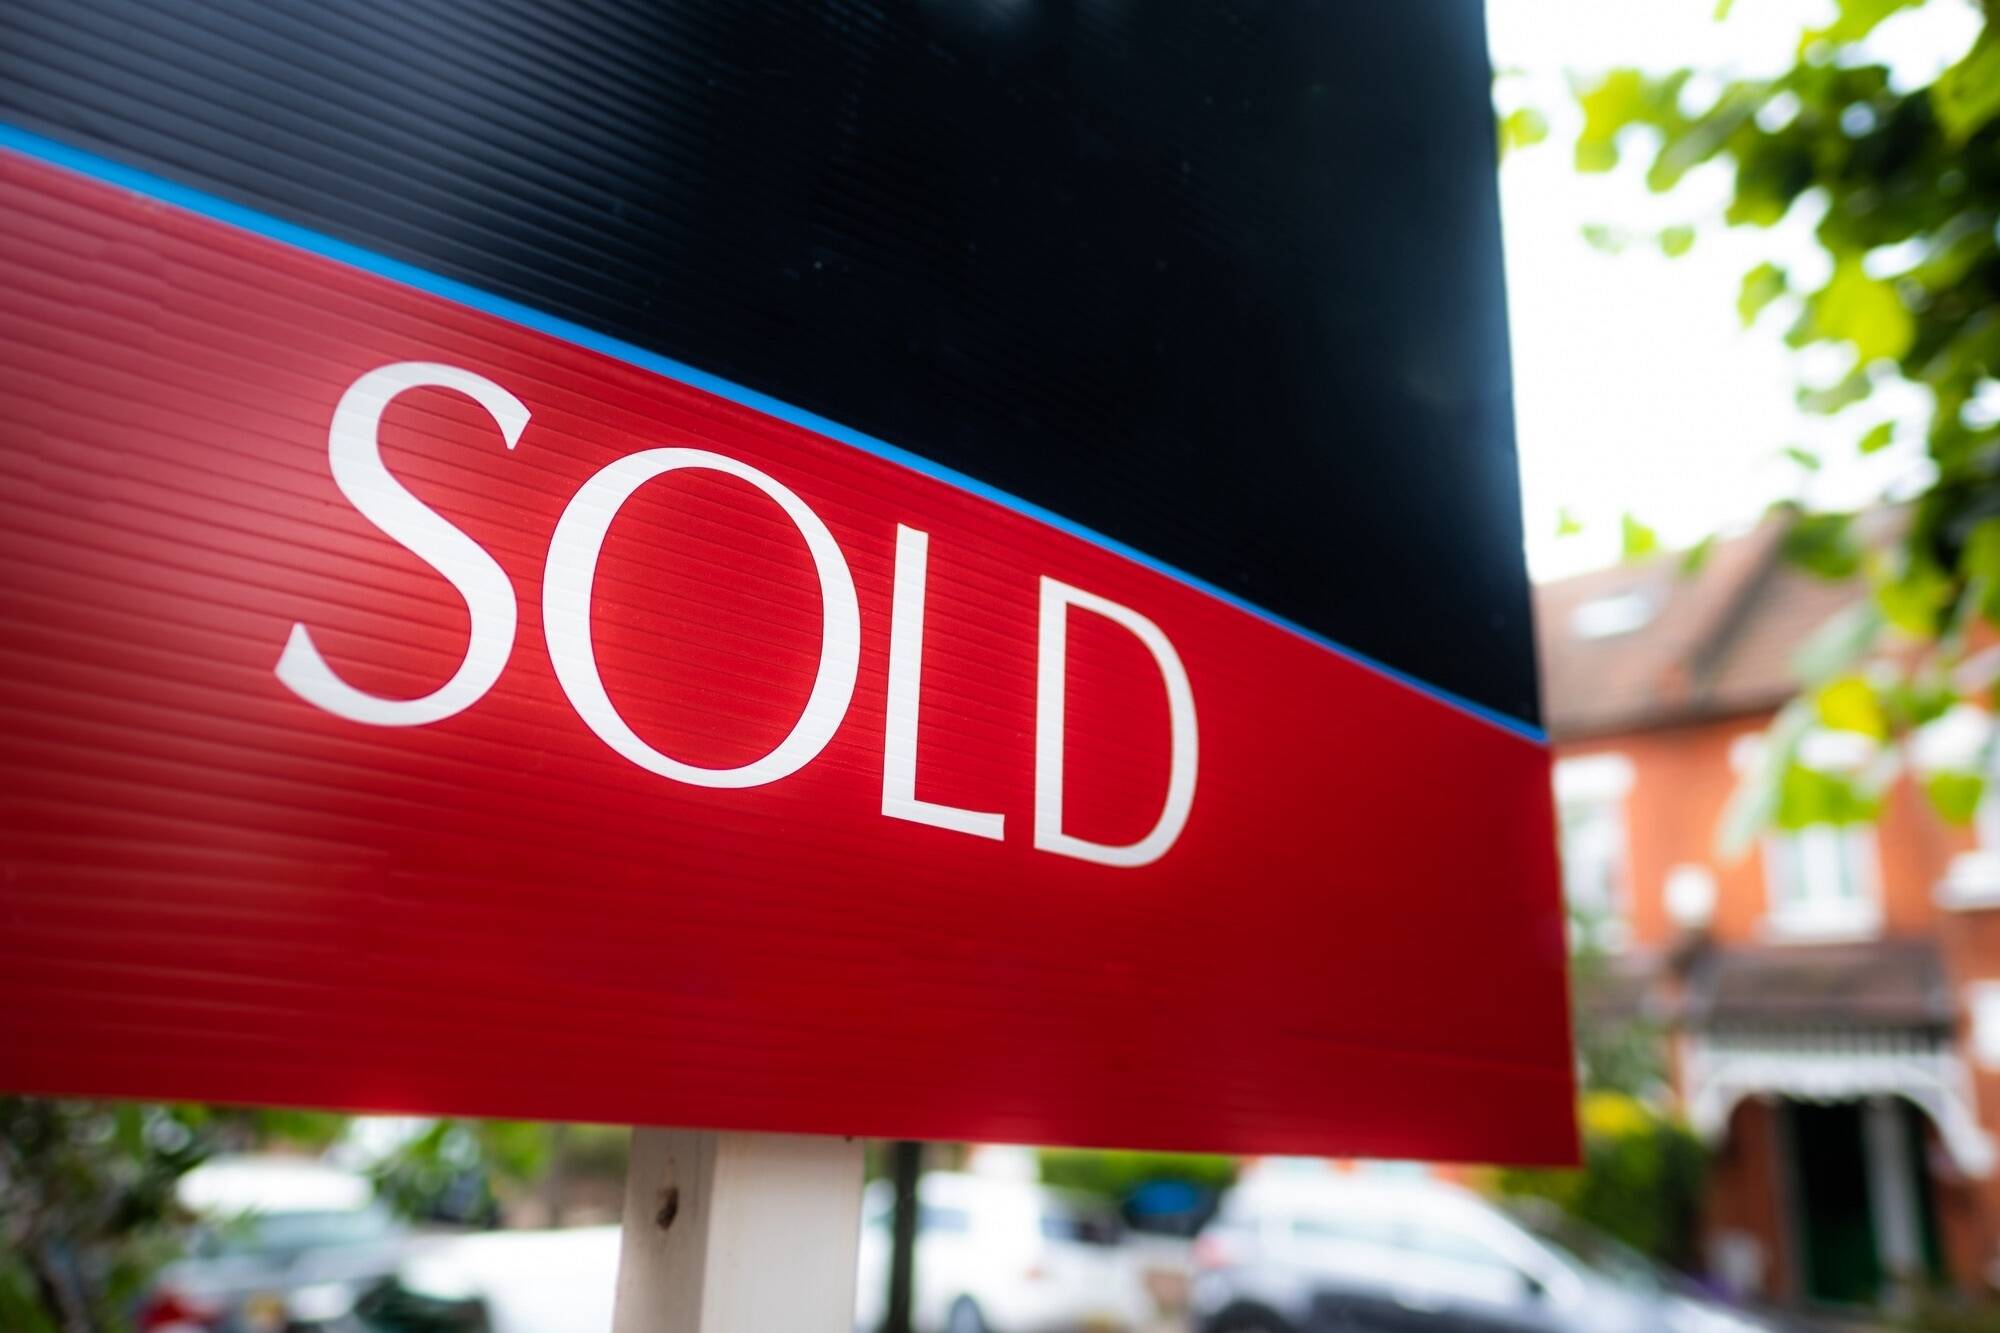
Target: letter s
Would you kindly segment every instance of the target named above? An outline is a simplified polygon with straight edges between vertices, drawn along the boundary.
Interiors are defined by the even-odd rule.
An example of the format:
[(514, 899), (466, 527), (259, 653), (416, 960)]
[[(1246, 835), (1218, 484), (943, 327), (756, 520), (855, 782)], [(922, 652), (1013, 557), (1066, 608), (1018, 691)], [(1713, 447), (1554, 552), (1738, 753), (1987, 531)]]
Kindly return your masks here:
[(385, 698), (359, 690), (337, 677), (316, 648), (305, 625), (295, 622), (276, 666), (277, 678), (302, 698), (345, 719), (378, 726), (414, 726), (444, 720), (477, 702), (495, 683), (511, 654), (517, 622), (516, 600), (507, 574), (479, 544), (422, 503), (392, 476), (381, 459), (378, 433), (381, 416), (392, 399), (411, 388), (447, 388), (471, 398), (493, 417), (511, 451), (531, 416), (525, 405), (495, 382), (468, 371), (436, 363), (404, 362), (384, 366), (364, 374), (345, 391), (335, 410), (329, 434), (329, 454), (334, 482), (359, 513), (442, 575), (464, 599), (470, 616), (470, 634), (465, 654), (453, 676), (431, 694), (411, 699)]

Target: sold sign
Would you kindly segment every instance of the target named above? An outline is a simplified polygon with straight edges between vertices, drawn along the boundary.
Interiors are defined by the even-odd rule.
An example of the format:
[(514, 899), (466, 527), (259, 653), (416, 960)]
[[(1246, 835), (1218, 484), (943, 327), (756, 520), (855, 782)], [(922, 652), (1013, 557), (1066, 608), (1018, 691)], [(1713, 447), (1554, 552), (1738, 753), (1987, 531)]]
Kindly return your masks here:
[[(639, 768), (675, 781), (715, 788), (753, 787), (783, 779), (817, 757), (838, 728), (853, 700), (862, 628), (853, 581), (839, 544), (812, 508), (785, 486), (749, 465), (704, 449), (660, 448), (627, 455), (594, 474), (565, 506), (550, 543), (543, 585), (543, 620), (550, 662), (566, 696), (590, 731)], [(805, 540), (817, 578), (823, 621), (818, 668), (804, 710), (780, 743), (754, 761), (716, 770), (675, 760), (641, 739), (611, 702), (595, 659), (590, 621), (595, 572), (612, 520), (640, 485), (680, 469), (704, 469), (739, 478), (774, 500)], [(1197, 746), (1193, 697), (1183, 662), (1158, 626), (1129, 608), (1044, 576), (1040, 596), (1035, 779), (1035, 847), (1119, 867), (1149, 864), (1170, 849), (1187, 820), (1194, 792)], [(295, 625), (276, 666), (279, 678), (302, 698), (351, 721), (380, 727), (438, 722), (473, 705), (494, 685), (513, 650), (518, 611), (507, 575), (484, 549), (400, 485), (383, 464), (378, 435), (382, 412), (399, 393), (425, 386), (462, 392), (491, 414), (509, 450), (518, 444), (531, 412), (506, 389), (474, 373), (439, 364), (403, 363), (370, 371), (347, 390), (335, 411), (329, 449), (333, 478), (356, 509), (447, 579), (466, 602), (472, 628), (465, 654), (448, 682), (419, 699), (385, 699), (342, 681), (315, 648), (306, 625)], [(1153, 829), (1132, 844), (1106, 845), (1067, 834), (1061, 828), (1067, 617), (1074, 605), (1126, 627), (1147, 647), (1165, 678), (1172, 736), (1166, 802)], [(920, 800), (914, 796), (928, 534), (898, 525), (881, 813), (989, 838), (1003, 837), (1004, 816)]]
[(655, 357), (75, 155), (0, 152), (0, 557), (0, 772), (0, 1085), (10, 1089), (840, 1133), (1230, 1150), (1559, 1159), (1571, 1151), (1562, 936), (1544, 750), (1537, 737), (1046, 512), (727, 386), (701, 388)]

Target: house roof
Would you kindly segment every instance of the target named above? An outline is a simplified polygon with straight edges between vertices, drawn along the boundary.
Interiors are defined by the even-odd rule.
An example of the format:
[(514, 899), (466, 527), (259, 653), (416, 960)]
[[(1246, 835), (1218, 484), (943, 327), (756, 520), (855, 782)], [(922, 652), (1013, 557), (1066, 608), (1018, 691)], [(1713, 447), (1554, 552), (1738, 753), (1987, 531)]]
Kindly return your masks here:
[[(1669, 555), (1538, 585), (1535, 597), (1544, 715), (1550, 736), (1561, 741), (1760, 711), (1779, 705), (1798, 688), (1789, 663), (1798, 646), (1822, 624), (1866, 595), (1856, 582), (1821, 579), (1778, 558), (1787, 519), (1772, 516), (1744, 534), (1720, 540), (1699, 572), (1682, 574), (1680, 557)], [(1865, 519), (1870, 528), (1894, 519), (1879, 513)]]
[(1863, 1028), (1949, 1027), (1955, 1017), (1942, 959), (1935, 941), (1920, 937), (1810, 946), (1788, 945), (1707, 950), (1696, 959), (1687, 980), (1685, 1012), (1690, 1025), (1706, 1029)]

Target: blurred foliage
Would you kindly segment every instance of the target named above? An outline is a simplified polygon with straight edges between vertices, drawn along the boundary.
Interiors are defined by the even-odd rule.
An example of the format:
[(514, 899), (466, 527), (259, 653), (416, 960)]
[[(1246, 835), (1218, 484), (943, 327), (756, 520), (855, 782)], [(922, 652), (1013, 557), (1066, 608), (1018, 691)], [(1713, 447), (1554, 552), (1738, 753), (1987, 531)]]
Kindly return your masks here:
[(1234, 1180), (1239, 1166), (1234, 1158), (1217, 1155), (1075, 1149), (1042, 1149), (1037, 1154), (1042, 1182), (1048, 1185), (1086, 1192), (1113, 1202), (1121, 1202), (1142, 1186), (1155, 1181), (1179, 1181), (1212, 1191), (1226, 1189)]
[(2000, 1305), (1968, 1296), (1946, 1284), (1931, 1284), (1912, 1291), (1907, 1308), (1895, 1316), (1887, 1327), (1911, 1330), (1915, 1333), (2000, 1333)]
[(1620, 984), (1614, 956), (1597, 943), (1600, 934), (1572, 913), (1571, 983), (1573, 1042), (1581, 1084), (1586, 1093), (1607, 1092), (1635, 1098), (1656, 1096), (1667, 1084), (1665, 1027), (1637, 1009), (1631, 992)]
[[(559, 1196), (564, 1180), (588, 1176), (623, 1183), (631, 1133), (626, 1127), (498, 1120), (444, 1119), (431, 1122), (378, 1163), (370, 1172), (380, 1197), (399, 1213), (414, 1219), (485, 1225), (496, 1224), (503, 1206), (521, 1200), (540, 1184)], [(548, 1225), (562, 1225), (561, 1197), (545, 1198)]]
[[(175, 1189), (182, 1175), (219, 1153), (276, 1151), (316, 1156), (341, 1140), (353, 1122), (345, 1115), (306, 1111), (0, 1097), (0, 1333), (123, 1333), (140, 1294), (159, 1267), (177, 1255), (189, 1220), (175, 1206)], [(497, 1215), (496, 1201), (523, 1195), (557, 1163), (570, 1175), (623, 1179), (629, 1134), (624, 1128), (503, 1121), (443, 1120), (428, 1122), (369, 1169), (381, 1197), (400, 1212), (421, 1219), (490, 1223)]]
[(298, 1112), (0, 1097), (0, 1328), (10, 1333), (89, 1333), (126, 1329), (134, 1302), (153, 1272), (177, 1252), (181, 1222), (173, 1193), (180, 1176), (215, 1153), (272, 1143), (321, 1148), (341, 1131), (344, 1117)]
[(1621, 553), (1624, 560), (1635, 561), (1645, 559), (1659, 550), (1660, 544), (1657, 532), (1628, 513), (1621, 517)]
[(1495, 1173), (1490, 1185), (1501, 1193), (1544, 1198), (1656, 1259), (1693, 1272), (1696, 1214), (1703, 1177), (1703, 1156), (1699, 1143), (1688, 1131), (1651, 1108), (1666, 1101), (1668, 1039), (1664, 1025), (1639, 1004), (1639, 993), (1618, 972), (1618, 955), (1604, 948), (1598, 924), (1572, 910), (1571, 990), (1574, 1047), (1581, 1087), (1579, 1109), (1584, 1165), (1576, 1170), (1505, 1169)]
[(1920, 1294), (1915, 1309), (1905, 1317), (1897, 1320), (1894, 1326), (1927, 1333), (2000, 1333), (2000, 1308), (1968, 1302), (1954, 1293), (1946, 1291), (1934, 1291)]
[[(1836, 0), (1830, 23), (1802, 34), (1792, 66), (1771, 78), (1717, 79), (1710, 71), (1613, 69), (1574, 84), (1583, 122), (1571, 149), (1579, 172), (1608, 172), (1628, 154), (1642, 153), (1651, 190), (1671, 193), (1695, 170), (1715, 163), (1734, 179), (1721, 224), (1768, 229), (1802, 206), (1821, 210), (1813, 234), (1826, 262), (1808, 279), (1774, 255), (1744, 273), (1736, 308), (1745, 327), (1776, 317), (1792, 347), (1833, 349), (1844, 364), (1829, 381), (1800, 385), (1801, 409), (1832, 416), (1864, 404), (1885, 382), (1900, 379), (1925, 391), (1932, 407), (1923, 440), (1931, 475), (1899, 525), (1864, 534), (1855, 514), (1789, 512), (1783, 555), (1821, 578), (1865, 580), (1876, 614), (1847, 621), (1802, 674), (1820, 727), (1861, 733), (1885, 750), (1958, 700), (1993, 706), (1991, 674), (1967, 667), (1981, 628), (2000, 623), (2000, 209), (2000, 2), (1985, 0), (1978, 35), (1930, 85), (1902, 87), (1866, 51), (1871, 32), (1903, 11), (1964, 0)], [(1781, 718), (1723, 840), (1739, 849), (1759, 821), (1869, 818), (1880, 805), (1874, 774), (1808, 776), (1797, 751), (1805, 732)], [(1969, 819), (1984, 784), (1983, 766), (1925, 775), (1920, 784), (1942, 816)], [(1875, 453), (1897, 440), (1897, 421), (1856, 423), (1855, 451)], [(1515, 110), (1502, 140), (1516, 152), (1538, 141), (1523, 128), (1547, 120)], [(1672, 256), (1693, 247), (1698, 228), (1685, 223), (1659, 233), (1659, 247)], [(1623, 545), (1628, 558), (1651, 554), (1650, 532), (1627, 516)], [(1602, 226), (1585, 229), (1593, 246), (1621, 249), (1625, 234)], [(1797, 450), (1799, 466), (1817, 469), (1822, 459)]]
[(370, 1171), (379, 1197), (399, 1214), (414, 1219), (490, 1224), (497, 1218), (499, 1205), (493, 1190), (495, 1175), (517, 1180), (532, 1178), (544, 1169), (548, 1156), (548, 1127), (523, 1122), (444, 1119), (432, 1122), (389, 1154)]
[(1498, 127), (1500, 151), (1503, 157), (1508, 153), (1543, 142), (1548, 137), (1549, 127), (1545, 116), (1536, 108), (1524, 107), (1511, 112), (1500, 119)]
[(1705, 1161), (1700, 1141), (1683, 1125), (1659, 1114), (1640, 1099), (1620, 1092), (1588, 1092), (1580, 1104), (1585, 1165), (1573, 1170), (1502, 1169), (1495, 1180), (1501, 1193), (1547, 1199), (1648, 1256), (1689, 1272), (1694, 1267), (1697, 1215)]
[(36, 1333), (123, 1329), (128, 1309), (152, 1271), (173, 1254), (174, 1183), (214, 1149), (197, 1109), (88, 1103), (0, 1097), (0, 1328)]

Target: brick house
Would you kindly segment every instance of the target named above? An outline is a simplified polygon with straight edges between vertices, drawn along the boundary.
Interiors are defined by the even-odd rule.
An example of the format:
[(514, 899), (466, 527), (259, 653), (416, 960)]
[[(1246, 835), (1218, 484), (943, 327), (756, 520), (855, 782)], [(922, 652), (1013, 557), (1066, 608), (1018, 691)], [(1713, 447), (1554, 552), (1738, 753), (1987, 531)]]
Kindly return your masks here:
[[(1718, 853), (1718, 830), (1741, 769), (1756, 761), (1764, 728), (1797, 688), (1789, 663), (1803, 641), (1862, 594), (1796, 571), (1779, 560), (1776, 521), (1719, 545), (1699, 574), (1683, 578), (1672, 560), (1595, 572), (1537, 589), (1539, 635), (1569, 896), (1580, 934), (1605, 952), (1611, 986), (1583, 999), (1612, 1013), (1623, 1008), (1661, 1024), (1678, 1107), (1711, 1148), (1702, 1243), (1712, 1274), (1743, 1293), (1784, 1302), (1844, 1304), (1899, 1299), (1895, 1274), (1977, 1292), (2000, 1277), (2000, 801), (1990, 801), (1970, 830), (1949, 826), (1931, 811), (1911, 774), (1900, 773), (1878, 823), (1773, 833), (1735, 861)], [(1856, 737), (1815, 731), (1802, 752), (1814, 766), (1849, 763)], [(1935, 728), (1943, 745), (1985, 726), (1982, 716), (1963, 712)]]

